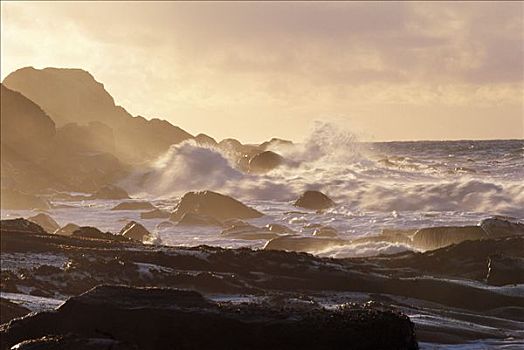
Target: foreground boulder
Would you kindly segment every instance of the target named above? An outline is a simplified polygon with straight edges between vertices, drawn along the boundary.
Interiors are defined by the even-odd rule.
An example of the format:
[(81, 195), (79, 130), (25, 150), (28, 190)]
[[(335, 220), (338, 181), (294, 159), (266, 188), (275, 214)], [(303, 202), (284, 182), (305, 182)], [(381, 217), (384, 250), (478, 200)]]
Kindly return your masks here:
[(50, 216), (44, 213), (40, 213), (38, 214), (28, 218), (27, 220), (32, 222), (42, 227), (46, 232), (51, 234), (53, 233), (60, 228), (59, 224)]
[(45, 336), (62, 336), (73, 333), (77, 339), (99, 338), (127, 344), (129, 349), (167, 349), (171, 348), (204, 349), (410, 349), (417, 349), (413, 323), (405, 316), (397, 312), (383, 310), (370, 304), (347, 306), (331, 310), (316, 306), (289, 303), (278, 302), (258, 304), (245, 303), (238, 305), (224, 303), (218, 304), (205, 298), (197, 292), (173, 289), (135, 288), (120, 286), (99, 286), (82, 295), (69, 299), (55, 311), (40, 313), (4, 326), (0, 329), (2, 350), (28, 339), (35, 339)]
[(419, 229), (415, 234), (412, 241), (413, 246), (420, 249), (429, 250), (435, 249), (462, 242), (468, 240), (476, 240), (488, 238), (488, 236), (484, 230), (479, 226), (465, 226), (461, 227), (431, 227)]
[(330, 198), (321, 192), (317, 191), (306, 191), (295, 201), (294, 206), (309, 209), (317, 210), (321, 210), (329, 208), (334, 206), (335, 204)]
[(501, 237), (513, 235), (524, 235), (524, 224), (515, 218), (496, 216), (491, 218), (485, 219), (481, 221), (480, 225), (484, 230), (490, 237)]
[(90, 199), (102, 199), (113, 200), (126, 199), (130, 199), (130, 197), (128, 193), (123, 189), (117, 186), (113, 185), (107, 185), (102, 187), (97, 191), (90, 196)]
[(152, 204), (146, 201), (132, 201), (128, 202), (123, 202), (112, 208), (111, 210), (152, 210), (156, 209)]
[(51, 208), (49, 202), (43, 199), (31, 194), (11, 189), (2, 189), (0, 198), (1, 202), (0, 206), (2, 209), (19, 210), (24, 210), (37, 209), (43, 210)]
[(488, 272), (486, 280), (488, 284), (498, 286), (513, 284), (519, 284), (524, 283), (524, 258), (520, 257), (505, 256), (500, 254), (489, 256), (488, 263)]
[(248, 164), (249, 172), (254, 173), (262, 173), (267, 172), (279, 166), (284, 162), (284, 158), (278, 154), (274, 152), (270, 151), (265, 151), (255, 155), (251, 157)]
[(187, 213), (192, 213), (212, 217), (217, 220), (222, 221), (235, 218), (244, 219), (257, 218), (263, 216), (263, 214), (254, 209), (247, 206), (231, 197), (210, 191), (204, 191), (200, 192), (189, 192), (185, 194), (169, 218), (174, 221), (178, 221)]
[(141, 242), (151, 237), (151, 233), (142, 225), (134, 221), (131, 221), (123, 227), (119, 233), (120, 235), (136, 241), (140, 241)]

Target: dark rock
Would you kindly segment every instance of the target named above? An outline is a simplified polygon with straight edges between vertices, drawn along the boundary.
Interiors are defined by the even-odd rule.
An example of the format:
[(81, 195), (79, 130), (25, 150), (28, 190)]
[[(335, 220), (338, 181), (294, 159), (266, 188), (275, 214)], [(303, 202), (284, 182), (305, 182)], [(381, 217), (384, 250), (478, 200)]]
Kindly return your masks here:
[(130, 202), (123, 202), (112, 208), (111, 210), (152, 210), (156, 209), (151, 203), (144, 201), (134, 201)]
[(38, 214), (28, 218), (27, 220), (32, 222), (42, 227), (46, 232), (51, 234), (55, 232), (56, 230), (60, 228), (59, 224), (50, 216), (44, 213), (40, 213)]
[(48, 233), (40, 226), (28, 220), (21, 218), (16, 219), (2, 220), (0, 222), (0, 227), (2, 231), (6, 231), (23, 233), (46, 234)]
[(209, 216), (219, 221), (236, 218), (242, 219), (257, 218), (263, 216), (263, 214), (228, 196), (210, 191), (204, 191), (200, 192), (189, 192), (185, 194), (171, 215), (170, 220), (179, 221), (185, 213), (194, 213), (200, 215)]
[(491, 285), (500, 286), (512, 284), (519, 284), (524, 283), (524, 258), (520, 257), (505, 256), (500, 254), (489, 256), (488, 263), (487, 283)]
[(206, 215), (197, 214), (192, 212), (186, 212), (181, 218), (176, 225), (183, 226), (222, 226), (221, 222), (217, 220), (210, 216)]
[(349, 243), (349, 241), (339, 239), (315, 237), (307, 237), (295, 235), (288, 235), (282, 236), (269, 240), (264, 247), (265, 250), (280, 250), (300, 252), (307, 252), (311, 253), (326, 249), (331, 247), (344, 245)]
[(91, 338), (83, 338), (73, 334), (69, 334), (65, 336), (46, 336), (36, 339), (32, 339), (24, 341), (15, 345), (17, 350), (57, 350), (64, 349), (87, 350), (98, 350), (102, 349), (109, 350), (138, 350), (137, 346), (132, 346), (128, 344), (108, 338), (95, 337)]
[(284, 158), (278, 154), (274, 152), (270, 151), (265, 151), (260, 153), (259, 153), (250, 158), (248, 168), (249, 166), (249, 172), (254, 173), (262, 173), (267, 172), (279, 166), (284, 162)]
[(26, 315), (30, 313), (30, 310), (22, 306), (0, 297), (0, 324), (6, 323), (15, 318), (18, 318)]
[(68, 224), (58, 229), (54, 232), (54, 234), (67, 236), (71, 236), (73, 233), (74, 232), (80, 228), (80, 226), (73, 223), (68, 223)]
[(331, 199), (324, 194), (318, 191), (306, 191), (295, 201), (294, 206), (310, 209), (317, 210), (321, 210), (329, 208), (334, 206), (335, 204)]
[(261, 144), (258, 146), (263, 150), (267, 150), (270, 148), (276, 148), (284, 146), (288, 147), (293, 145), (292, 141), (276, 138), (272, 138), (272, 139)]
[(34, 195), (11, 189), (2, 188), (0, 197), (2, 209), (21, 210), (32, 209), (49, 209), (50, 207), (49, 202), (45, 200)]
[(413, 237), (412, 243), (414, 247), (427, 250), (435, 249), (462, 242), (468, 240), (475, 240), (484, 239), (488, 237), (485, 231), (479, 226), (471, 226), (455, 227), (451, 226), (449, 227), (431, 227), (419, 229)]
[(238, 305), (218, 304), (206, 299), (196, 292), (168, 289), (146, 289), (117, 286), (99, 286), (85, 294), (70, 299), (55, 311), (41, 313), (10, 324), (1, 331), (1, 348), (5, 349), (21, 341), (44, 336), (74, 334), (79, 338), (101, 337), (131, 345), (141, 349), (191, 348), (198, 349), (328, 349), (417, 349), (413, 323), (405, 316), (399, 313), (378, 308), (370, 304), (350, 306), (329, 310), (317, 306), (305, 307), (293, 307), (291, 302), (285, 309), (273, 304), (242, 304)]
[(485, 219), (481, 221), (480, 225), (484, 230), (490, 237), (500, 237), (514, 235), (524, 235), (524, 224), (515, 218), (496, 216), (491, 218)]
[(255, 226), (250, 224), (241, 222), (232, 225), (226, 229), (221, 232), (221, 236), (222, 235), (228, 236), (235, 239), (250, 240), (267, 240), (272, 239), (279, 236), (278, 233), (270, 231), (267, 227), (261, 228)]
[(113, 185), (106, 185), (97, 190), (97, 191), (90, 196), (90, 199), (104, 199), (113, 200), (126, 199), (130, 199), (130, 197), (127, 192), (123, 189), (117, 186)]
[(169, 218), (171, 214), (168, 212), (163, 210), (157, 209), (156, 209), (146, 212), (142, 212), (140, 215), (141, 219), (146, 219)]
[(134, 221), (131, 221), (123, 227), (119, 234), (130, 239), (141, 242), (151, 237), (151, 233), (142, 225)]
[(112, 240), (123, 240), (121, 239), (127, 240), (127, 238), (122, 236), (113, 235), (112, 233), (108, 232), (103, 232), (98, 229), (94, 227), (85, 226), (77, 229), (71, 235), (72, 237), (76, 237), (93, 239)]

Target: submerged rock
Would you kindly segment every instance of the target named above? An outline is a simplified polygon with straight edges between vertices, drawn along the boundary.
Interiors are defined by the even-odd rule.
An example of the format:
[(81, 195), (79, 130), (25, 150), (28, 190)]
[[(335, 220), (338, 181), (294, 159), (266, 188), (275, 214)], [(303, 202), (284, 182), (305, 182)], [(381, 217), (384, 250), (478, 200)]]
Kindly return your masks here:
[(489, 256), (488, 263), (488, 272), (486, 280), (488, 284), (498, 286), (513, 284), (519, 284), (524, 283), (524, 258), (520, 257), (505, 256), (500, 254)]
[(123, 189), (117, 186), (113, 185), (108, 185), (101, 187), (99, 190), (92, 194), (89, 198), (92, 199), (106, 199), (111, 200), (126, 199), (130, 199), (130, 197), (128, 193)]
[(54, 234), (67, 236), (71, 236), (73, 233), (74, 232), (80, 228), (80, 226), (73, 223), (68, 223), (68, 224), (58, 229), (54, 232)]
[(315, 229), (313, 233), (313, 236), (320, 237), (337, 237), (338, 235), (338, 231), (335, 229), (329, 226), (322, 226), (322, 227)]
[(151, 236), (151, 233), (142, 225), (134, 221), (131, 221), (123, 227), (119, 233), (120, 235), (136, 241), (140, 241), (141, 242), (147, 239)]
[(452, 226), (448, 227), (431, 227), (419, 229), (413, 237), (412, 243), (414, 247), (421, 249), (428, 250), (435, 249), (462, 242), (468, 240), (476, 240), (488, 238), (488, 236), (484, 230), (479, 226), (469, 226), (455, 227)]
[(247, 206), (231, 197), (210, 191), (204, 191), (200, 192), (189, 192), (185, 194), (171, 215), (169, 220), (178, 221), (187, 213), (192, 213), (212, 217), (217, 220), (222, 221), (235, 218), (242, 219), (257, 218), (263, 216), (263, 214), (254, 209)]
[(140, 215), (141, 219), (148, 219), (165, 218), (169, 218), (171, 214), (168, 212), (163, 210), (157, 209), (152, 210), (147, 212), (142, 212)]
[(53, 233), (60, 228), (59, 224), (50, 216), (44, 213), (40, 213), (26, 219), (40, 226), (48, 233)]
[(237, 239), (250, 240), (267, 240), (272, 239), (279, 236), (279, 234), (271, 230), (266, 227), (260, 228), (256, 226), (252, 225), (248, 223), (241, 222), (233, 224), (229, 227), (221, 232), (221, 235), (227, 236), (231, 238)]
[(3, 188), (1, 191), (0, 200), (1, 202), (0, 207), (3, 209), (17, 210), (38, 209), (49, 209), (50, 207), (49, 202), (35, 195), (11, 189), (7, 189)]
[(334, 206), (335, 204), (330, 198), (321, 192), (317, 191), (306, 191), (295, 201), (294, 206), (309, 209), (317, 210), (321, 210), (329, 208)]
[(496, 216), (491, 218), (485, 219), (481, 221), (480, 225), (484, 230), (490, 237), (500, 237), (514, 235), (524, 235), (524, 224), (515, 218)]
[(267, 172), (279, 166), (284, 162), (284, 158), (278, 154), (274, 152), (270, 151), (264, 151), (257, 154), (250, 158), (248, 165), (249, 172), (254, 173), (262, 173)]
[(284, 309), (277, 304), (218, 304), (193, 291), (155, 288), (133, 288), (121, 286), (99, 286), (82, 295), (69, 299), (55, 311), (41, 313), (16, 321), (1, 329), (1, 348), (6, 349), (22, 341), (47, 336), (63, 336), (74, 333), (77, 339), (101, 338), (128, 344), (129, 348), (152, 349), (184, 348), (203, 349), (357, 349), (418, 349), (413, 324), (406, 315), (385, 310), (370, 304), (346, 306), (331, 310), (316, 306), (295, 306), (292, 302)]
[(176, 225), (173, 222), (169, 221), (162, 221), (156, 225), (156, 229), (159, 230), (168, 229), (166, 228), (171, 228)]
[(123, 202), (112, 208), (111, 210), (152, 210), (156, 209), (150, 202), (144, 201), (132, 201), (128, 202)]

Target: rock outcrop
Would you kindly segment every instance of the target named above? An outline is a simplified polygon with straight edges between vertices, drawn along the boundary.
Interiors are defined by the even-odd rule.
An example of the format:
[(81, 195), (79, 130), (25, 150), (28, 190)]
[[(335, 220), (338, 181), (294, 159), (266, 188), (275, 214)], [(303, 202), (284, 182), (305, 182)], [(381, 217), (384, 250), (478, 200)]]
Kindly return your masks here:
[(60, 228), (59, 224), (50, 216), (44, 213), (40, 213), (28, 218), (27, 220), (32, 222), (42, 227), (46, 232), (51, 234), (53, 233)]
[(295, 201), (294, 206), (308, 209), (317, 210), (321, 210), (329, 208), (334, 206), (335, 204), (330, 198), (321, 192), (317, 191), (306, 191)]
[(488, 284), (498, 286), (514, 284), (520, 284), (524, 283), (524, 258), (522, 257), (505, 256), (501, 254), (497, 254), (489, 257), (488, 262), (488, 272), (486, 280)]
[(274, 169), (283, 164), (284, 158), (278, 154), (274, 152), (270, 151), (263, 151), (251, 157), (248, 165), (250, 173), (264, 173)]
[(485, 219), (481, 221), (480, 226), (490, 237), (501, 237), (513, 235), (524, 235), (524, 223), (516, 219), (508, 217), (495, 216), (491, 218)]
[(121, 286), (99, 286), (80, 296), (71, 298), (55, 311), (41, 313), (15, 322), (1, 329), (1, 348), (5, 349), (27, 339), (35, 339), (48, 335), (63, 336), (74, 333), (78, 338), (90, 339), (96, 337), (128, 344), (129, 348), (146, 349), (186, 348), (210, 349), (268, 349), (272, 348), (289, 349), (341, 349), (345, 348), (360, 349), (418, 349), (413, 323), (405, 316), (397, 312), (385, 310), (368, 305), (349, 305), (333, 310), (328, 310), (321, 307), (289, 304), (283, 309), (281, 305), (272, 303), (230, 305), (226, 303), (218, 304), (193, 291), (155, 288), (133, 288)]
[(231, 197), (210, 191), (204, 191), (200, 192), (189, 192), (184, 195), (181, 200), (172, 213), (170, 219), (174, 221), (179, 221), (185, 213), (192, 213), (211, 217), (219, 221), (237, 218), (240, 219), (244, 219), (257, 218), (263, 216), (263, 214), (254, 209), (247, 206)]
[(307, 237), (295, 235), (286, 235), (269, 240), (264, 247), (265, 250), (279, 250), (301, 252), (306, 252), (313, 253), (327, 249), (331, 247), (349, 244), (349, 241), (335, 238), (313, 237)]
[(69, 223), (64, 226), (58, 229), (54, 232), (54, 234), (66, 236), (71, 236), (73, 233), (74, 232), (80, 228), (80, 226), (73, 223)]
[(151, 237), (151, 233), (142, 225), (134, 221), (131, 221), (123, 227), (119, 233), (120, 235), (128, 238), (133, 240), (141, 242)]
[(169, 218), (171, 214), (169, 212), (159, 209), (153, 209), (153, 210), (146, 212), (142, 212), (140, 215), (141, 219), (154, 219), (161, 218), (159, 219)]
[(211, 216), (199, 214), (191, 212), (186, 212), (180, 219), (176, 225), (183, 226), (222, 226), (221, 222)]

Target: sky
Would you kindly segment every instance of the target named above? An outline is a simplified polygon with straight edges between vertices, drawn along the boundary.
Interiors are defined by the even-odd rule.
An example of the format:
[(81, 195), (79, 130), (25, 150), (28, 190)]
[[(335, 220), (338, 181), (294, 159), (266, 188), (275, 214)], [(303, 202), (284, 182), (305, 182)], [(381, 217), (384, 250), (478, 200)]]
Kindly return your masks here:
[(83, 68), (103, 84), (116, 101), (132, 114), (166, 119), (194, 134), (203, 132), (218, 139), (233, 137), (245, 142), (260, 142), (276, 136), (300, 142), (310, 134), (315, 121), (323, 121), (353, 132), (363, 140), (479, 139), (524, 138), (524, 2), (194, 2), (15, 2), (1, 1), (1, 78), (24, 66)]

